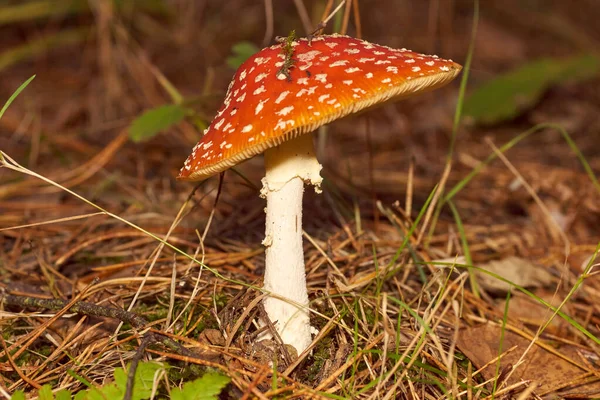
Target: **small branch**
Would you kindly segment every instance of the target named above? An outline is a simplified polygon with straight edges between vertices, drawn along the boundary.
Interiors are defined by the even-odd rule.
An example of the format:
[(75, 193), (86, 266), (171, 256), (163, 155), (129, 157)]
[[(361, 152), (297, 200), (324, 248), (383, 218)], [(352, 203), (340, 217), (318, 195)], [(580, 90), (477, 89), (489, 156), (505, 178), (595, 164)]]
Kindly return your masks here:
[(150, 336), (147, 335), (142, 341), (139, 346), (133, 358), (132, 358), (127, 378), (126, 389), (123, 400), (128, 400), (132, 399), (133, 394), (133, 390), (135, 379), (135, 374), (140, 361), (142, 359), (146, 349), (151, 343)]

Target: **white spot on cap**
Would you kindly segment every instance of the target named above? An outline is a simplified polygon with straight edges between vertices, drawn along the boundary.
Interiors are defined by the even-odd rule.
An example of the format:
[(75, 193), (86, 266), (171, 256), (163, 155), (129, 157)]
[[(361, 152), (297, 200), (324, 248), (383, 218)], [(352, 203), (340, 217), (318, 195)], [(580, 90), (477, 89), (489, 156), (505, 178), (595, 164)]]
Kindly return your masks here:
[(232, 147), (232, 144), (230, 143), (226, 145), (226, 146), (224, 147), (228, 149)]
[(365, 73), (366, 78), (370, 79), (371, 78), (373, 77), (373, 73), (369, 72), (366, 74)]
[(354, 82), (351, 80), (344, 80), (343, 83), (347, 85), (350, 85)]
[(323, 83), (326, 83), (327, 74), (316, 74), (315, 77), (315, 79)]
[(379, 60), (375, 62), (375, 65), (390, 64), (391, 64), (391, 61), (387, 60)]
[(321, 102), (321, 103), (325, 101), (325, 99), (329, 98), (331, 96), (328, 94), (324, 94), (320, 96), (319, 95), (318, 101)]
[(255, 115), (257, 115), (261, 112), (264, 107), (264, 104), (270, 99), (265, 99), (267, 100), (260, 100), (255, 109)]
[(247, 125), (242, 128), (242, 132), (245, 133), (246, 133), (252, 130), (253, 128), (254, 127), (250, 124), (248, 125)]
[(327, 42), (329, 43), (325, 43), (325, 45), (332, 49), (336, 47), (339, 44), (335, 42)]
[(307, 85), (308, 83), (308, 78), (301, 78), (297, 80), (297, 83), (303, 85)]
[(223, 119), (221, 119), (214, 125), (214, 129), (219, 130), (221, 126), (222, 126), (225, 121), (224, 117)]
[(311, 50), (311, 51), (304, 53), (300, 54), (296, 57), (298, 61), (303, 62), (308, 62), (313, 60), (317, 55), (321, 54), (321, 51), (315, 50)]
[(288, 106), (275, 113), (278, 115), (284, 116), (288, 114), (292, 111), (293, 111), (294, 107), (295, 106)]
[(245, 79), (247, 75), (247, 71), (245, 69), (240, 73), (239, 80), (240, 82)]
[(246, 92), (243, 93), (243, 94), (236, 98), (237, 103), (238, 102), (242, 102), (244, 101), (246, 96)]
[(265, 57), (258, 57), (254, 59), (254, 61), (257, 65), (261, 65), (269, 61), (269, 58)]
[(421, 68), (416, 66), (412, 68), (412, 72), (418, 72), (422, 69)]
[(251, 142), (255, 140), (255, 138), (254, 137), (250, 137), (248, 140), (248, 142)]
[(350, 67), (352, 68), (348, 68), (344, 71), (347, 73), (353, 73), (361, 70), (360, 68), (356, 67)]
[(388, 66), (386, 69), (387, 72), (393, 72), (394, 74), (398, 73), (398, 68), (395, 66)]
[(313, 86), (307, 89), (301, 89), (296, 95), (296, 97), (301, 97), (305, 94), (309, 95), (313, 95), (317, 88), (317, 86)]
[(348, 60), (339, 60), (330, 64), (329, 67), (343, 66), (349, 62)]
[(345, 49), (344, 52), (350, 54), (356, 54), (360, 53), (360, 50), (358, 49)]
[(261, 85), (260, 87), (256, 89), (253, 93), (255, 95), (257, 95), (261, 93), (266, 92), (266, 90), (264, 86), (265, 85)]
[(284, 91), (282, 92), (281, 92), (277, 99), (275, 101), (276, 104), (278, 104), (282, 102), (290, 92), (288, 91)]
[(427, 61), (425, 64), (429, 66), (432, 66), (436, 63), (433, 61)]
[(386, 52), (378, 51), (374, 51), (373, 54), (378, 55), (384, 55), (385, 53)]
[(295, 126), (295, 122), (294, 120), (290, 120), (284, 121), (280, 119), (277, 123), (274, 129), (274, 130), (281, 129), (285, 129), (287, 125)]
[(333, 87), (334, 86), (330, 83), (329, 83), (325, 85), (325, 88), (329, 89)]
[(364, 63), (368, 62), (375, 61), (375, 58), (367, 58), (363, 57), (363, 58), (358, 59), (359, 63)]
[(268, 76), (266, 73), (261, 73), (257, 75), (255, 79), (255, 83), (258, 83), (259, 82)]
[(203, 145), (203, 150), (206, 150), (210, 148), (213, 144), (212, 140), (204, 144)]
[(415, 63), (415, 60), (411, 58), (406, 59), (404, 62), (407, 63)]
[(449, 67), (445, 66), (441, 66), (440, 69), (442, 71), (446, 72), (450, 70)]
[(280, 73), (277, 75), (277, 79), (279, 80), (283, 80), (287, 79), (286, 75), (284, 73)]
[(232, 116), (236, 114), (237, 113), (237, 109), (235, 108), (231, 110), (230, 115)]

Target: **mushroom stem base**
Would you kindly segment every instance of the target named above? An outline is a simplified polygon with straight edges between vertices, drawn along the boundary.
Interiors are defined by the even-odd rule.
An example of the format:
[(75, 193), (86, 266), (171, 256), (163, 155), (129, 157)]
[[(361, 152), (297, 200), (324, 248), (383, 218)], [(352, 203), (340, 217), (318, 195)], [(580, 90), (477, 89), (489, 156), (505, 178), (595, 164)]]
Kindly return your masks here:
[[(269, 150), (265, 154), (266, 176), (263, 180), (263, 188), (260, 194), (267, 199), (266, 216), (266, 236), (263, 243), (266, 247), (266, 265), (264, 281), (264, 289), (271, 293), (264, 301), (264, 307), (284, 343), (294, 346), (299, 354), (311, 344), (311, 328), (309, 323), (308, 302), (302, 240), (302, 201), (305, 182), (312, 183), (318, 192), (321, 181), (320, 172), (321, 166), (316, 159), (311, 135), (304, 135)], [(267, 334), (261, 338), (268, 338)]]

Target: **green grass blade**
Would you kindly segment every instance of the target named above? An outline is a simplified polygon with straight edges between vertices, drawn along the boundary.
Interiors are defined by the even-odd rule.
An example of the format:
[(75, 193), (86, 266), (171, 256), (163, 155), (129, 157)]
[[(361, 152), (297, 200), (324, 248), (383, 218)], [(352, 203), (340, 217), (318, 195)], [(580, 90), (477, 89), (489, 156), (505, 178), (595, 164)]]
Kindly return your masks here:
[[(544, 123), (537, 125), (518, 135), (499, 148), (500, 153), (504, 153), (514, 146), (534, 133), (547, 129), (553, 129), (559, 132), (572, 150), (580, 162), (599, 193), (600, 193), (600, 184), (591, 167), (569, 134), (562, 126), (551, 123)], [(464, 178), (459, 182), (448, 192), (443, 201), (445, 203), (451, 199), (459, 192), (487, 165), (497, 158), (497, 154), (492, 153), (483, 161), (479, 164)]]
[(11, 104), (16, 98), (29, 84), (36, 76), (37, 75), (33, 75), (26, 81), (19, 86), (16, 91), (12, 94), (4, 105), (1, 111), (0, 112), (0, 119)]
[[(472, 259), (468, 242), (466, 237), (466, 233), (459, 214), (453, 202), (449, 200), (448, 204), (453, 214), (459, 235), (466, 263), (470, 265), (473, 265)], [(469, 275), (469, 279), (473, 293), (476, 298), (480, 298), (479, 287), (474, 273), (471, 269), (468, 271)]]
[(474, 0), (474, 9), (469, 46), (464, 64), (462, 76), (460, 83), (456, 109), (455, 110), (450, 144), (448, 154), (448, 161), (452, 160), (458, 131), (462, 118), (466, 88), (468, 82), (474, 51), (476, 34), (477, 34), (479, 19), (479, 0)]

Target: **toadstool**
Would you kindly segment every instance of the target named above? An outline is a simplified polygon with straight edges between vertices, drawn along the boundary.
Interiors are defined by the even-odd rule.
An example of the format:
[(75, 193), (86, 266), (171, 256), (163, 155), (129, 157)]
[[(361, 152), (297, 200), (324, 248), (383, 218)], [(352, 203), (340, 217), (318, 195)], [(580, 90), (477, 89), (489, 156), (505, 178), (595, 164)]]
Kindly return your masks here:
[(264, 289), (270, 294), (264, 301), (264, 307), (284, 343), (293, 345), (300, 354), (311, 344), (311, 335), (302, 241), (302, 198), (305, 184), (312, 184), (319, 193), (321, 184), (320, 165), (315, 156), (311, 132), (324, 124), (381, 103), (406, 97), (443, 86), (457, 76), (462, 67), (451, 61), (402, 49), (394, 49), (351, 37), (333, 34), (279, 43), (259, 51), (241, 65), (230, 83), (223, 105), (186, 161), (178, 176), (180, 180), (203, 180), (264, 151), (266, 174), (262, 181), (261, 197), (266, 198), (266, 233), (263, 243), (266, 247)]

